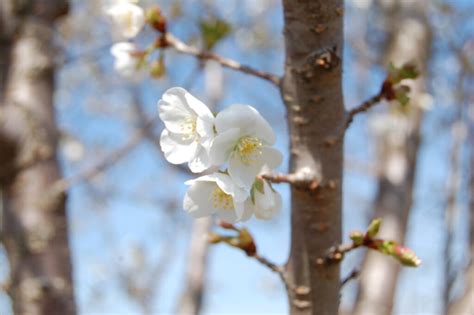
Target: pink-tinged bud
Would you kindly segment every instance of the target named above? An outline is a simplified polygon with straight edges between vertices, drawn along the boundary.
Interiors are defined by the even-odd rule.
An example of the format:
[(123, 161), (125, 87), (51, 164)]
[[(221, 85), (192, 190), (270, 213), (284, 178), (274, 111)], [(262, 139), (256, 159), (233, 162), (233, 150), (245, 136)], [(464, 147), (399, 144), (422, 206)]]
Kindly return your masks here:
[(421, 258), (417, 257), (414, 251), (408, 248), (399, 245), (395, 247), (395, 248), (393, 256), (399, 261), (402, 265), (412, 267), (418, 267), (421, 263)]

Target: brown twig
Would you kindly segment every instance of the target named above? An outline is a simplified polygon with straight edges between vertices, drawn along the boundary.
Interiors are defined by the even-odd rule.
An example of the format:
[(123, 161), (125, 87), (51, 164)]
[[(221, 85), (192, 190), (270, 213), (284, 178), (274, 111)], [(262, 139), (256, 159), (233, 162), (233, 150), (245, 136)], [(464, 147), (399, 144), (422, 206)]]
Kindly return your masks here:
[(384, 99), (384, 96), (381, 91), (379, 94), (373, 96), (348, 112), (347, 115), (344, 125), (344, 131), (347, 130), (350, 125), (353, 121), (355, 116), (360, 113), (366, 112), (367, 111), (379, 103)]
[(166, 47), (169, 46), (174, 48), (177, 52), (185, 54), (192, 55), (202, 60), (212, 60), (217, 62), (223, 66), (231, 69), (255, 76), (265, 80), (273, 84), (277, 87), (280, 87), (281, 82), (281, 78), (279, 76), (255, 69), (249, 66), (243, 65), (236, 61), (231, 59), (226, 58), (209, 51), (203, 51), (196, 48), (188, 45), (183, 42), (171, 34), (170, 33), (166, 33), (163, 38), (165, 43), (159, 44)]
[(385, 91), (382, 89), (378, 94), (373, 96), (359, 105), (350, 110), (346, 115), (346, 118), (343, 125), (338, 134), (333, 137), (326, 140), (326, 144), (330, 145), (334, 145), (338, 143), (342, 140), (345, 133), (348, 128), (353, 121), (356, 115), (367, 111), (373, 107), (378, 104), (385, 98), (384, 93)]
[(352, 270), (350, 274), (345, 277), (341, 282), (341, 288), (343, 288), (346, 284), (352, 280), (357, 278), (361, 272), (356, 268)]
[(284, 285), (286, 290), (289, 294), (293, 294), (294, 290), (295, 292), (295, 287), (291, 283), (287, 276), (287, 275), (283, 267), (284, 266), (277, 265), (274, 263), (256, 253), (256, 254), (252, 256), (250, 256), (254, 258), (263, 265), (270, 269), (272, 271), (276, 273), (277, 273)]

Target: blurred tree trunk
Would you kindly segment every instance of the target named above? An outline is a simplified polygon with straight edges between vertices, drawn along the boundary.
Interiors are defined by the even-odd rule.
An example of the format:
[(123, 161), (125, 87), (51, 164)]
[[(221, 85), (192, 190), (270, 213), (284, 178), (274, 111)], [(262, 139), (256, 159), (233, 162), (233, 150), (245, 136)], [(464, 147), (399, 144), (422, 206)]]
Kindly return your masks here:
[(328, 249), (341, 241), (342, 157), (342, 142), (327, 146), (326, 141), (339, 133), (344, 121), (344, 109), (342, 93), (341, 57), (343, 48), (343, 1), (302, 0), (298, 1), (284, 0), (283, 4), (284, 8), (284, 31), (286, 50), (285, 74), (282, 89), (282, 95), (287, 111), (291, 150), (290, 173), (307, 174), (320, 180), (320, 186), (315, 190), (292, 187), (291, 249), (287, 269), (290, 279), (300, 289), (295, 291), (300, 294), (288, 297), (292, 314), (313, 314), (322, 315), (337, 314), (340, 288), (339, 268), (337, 264), (329, 266), (317, 265), (318, 258), (323, 257)]
[(181, 315), (194, 315), (199, 314), (201, 309), (205, 284), (208, 253), (209, 244), (206, 238), (212, 223), (211, 218), (194, 219), (188, 253), (186, 270), (185, 287), (178, 304), (176, 314)]
[(16, 148), (8, 161), (2, 158), (1, 163), (3, 211), (2, 239), (6, 248), (10, 265), (10, 279), (8, 290), (15, 314), (75, 314), (75, 310), (65, 202), (67, 196), (52, 193), (51, 188), (54, 183), (61, 178), (60, 169), (56, 156), (58, 132), (55, 120), (53, 100), (55, 84), (54, 79), (55, 69), (54, 24), (57, 18), (67, 13), (68, 3), (64, 0), (47, 0), (26, 1), (2, 0), (1, 10), (2, 22), (8, 21), (12, 23), (11, 33), (8, 41), (2, 40), (2, 48), (10, 51), (10, 66), (5, 81), (5, 92), (0, 114), (0, 134)]
[(469, 126), (468, 127), (468, 140), (470, 159), (469, 190), (470, 195), (469, 204), (469, 256), (470, 260), (464, 275), (464, 290), (461, 296), (452, 302), (449, 306), (447, 312), (448, 315), (470, 314), (474, 314), (474, 103), (471, 102), (468, 111)]
[[(396, 25), (396, 29), (388, 30), (390, 39), (385, 63), (392, 62), (398, 66), (407, 62), (415, 62), (421, 71), (421, 77), (411, 84), (410, 102), (405, 109), (393, 108), (380, 123), (383, 129), (377, 140), (377, 161), (379, 173), (378, 189), (374, 203), (374, 217), (379, 217), (383, 219), (383, 224), (380, 232), (380, 236), (387, 239), (393, 239), (403, 243), (405, 237), (409, 215), (412, 204), (416, 170), (421, 133), (420, 128), (423, 116), (423, 106), (426, 101), (426, 84), (423, 78), (425, 76), (431, 41), (430, 31), (427, 19), (426, 12), (429, 2), (425, 1), (398, 1), (396, 10), (388, 10), (387, 19), (395, 19), (387, 25)], [(376, 314), (380, 315), (391, 314), (400, 268), (398, 263), (375, 252), (368, 251), (362, 264), (358, 294), (353, 314), (360, 315)]]

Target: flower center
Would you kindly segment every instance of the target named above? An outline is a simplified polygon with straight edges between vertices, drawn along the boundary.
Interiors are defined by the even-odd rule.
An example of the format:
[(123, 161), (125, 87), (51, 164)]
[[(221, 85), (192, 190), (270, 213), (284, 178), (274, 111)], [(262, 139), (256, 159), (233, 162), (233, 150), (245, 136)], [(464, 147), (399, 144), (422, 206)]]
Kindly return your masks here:
[(254, 137), (248, 137), (248, 136), (240, 139), (236, 146), (236, 150), (240, 156), (243, 163), (246, 164), (250, 164), (256, 160), (258, 156), (262, 154), (261, 148), (263, 144), (258, 138)]
[(218, 209), (230, 210), (234, 210), (234, 208), (233, 199), (231, 195), (225, 193), (221, 188), (217, 187), (216, 187), (212, 193), (210, 199), (212, 199), (212, 202), (213, 208)]
[(180, 127), (183, 141), (184, 140), (189, 140), (195, 138), (196, 134), (196, 127), (197, 121), (196, 117), (187, 117), (183, 122)]

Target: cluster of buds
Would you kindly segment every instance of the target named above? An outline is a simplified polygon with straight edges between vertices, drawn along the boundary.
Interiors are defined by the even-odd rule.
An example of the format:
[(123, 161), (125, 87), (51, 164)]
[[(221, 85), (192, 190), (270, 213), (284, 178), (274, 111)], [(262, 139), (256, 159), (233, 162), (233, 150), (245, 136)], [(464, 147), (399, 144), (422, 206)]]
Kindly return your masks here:
[(374, 219), (370, 224), (366, 232), (364, 233), (358, 231), (350, 233), (350, 237), (353, 242), (353, 248), (363, 246), (373, 250), (375, 250), (383, 254), (391, 256), (405, 266), (416, 267), (421, 264), (421, 260), (417, 256), (414, 251), (392, 240), (375, 239), (374, 237), (378, 234), (382, 221), (379, 219)]
[(211, 232), (208, 235), (208, 240), (210, 244), (215, 244), (223, 242), (233, 247), (238, 248), (242, 250), (249, 256), (254, 256), (257, 251), (256, 245), (252, 236), (247, 229), (243, 228), (241, 229), (230, 223), (220, 220), (219, 220), (218, 224), (221, 228), (233, 231), (237, 234), (233, 235), (221, 235)]

